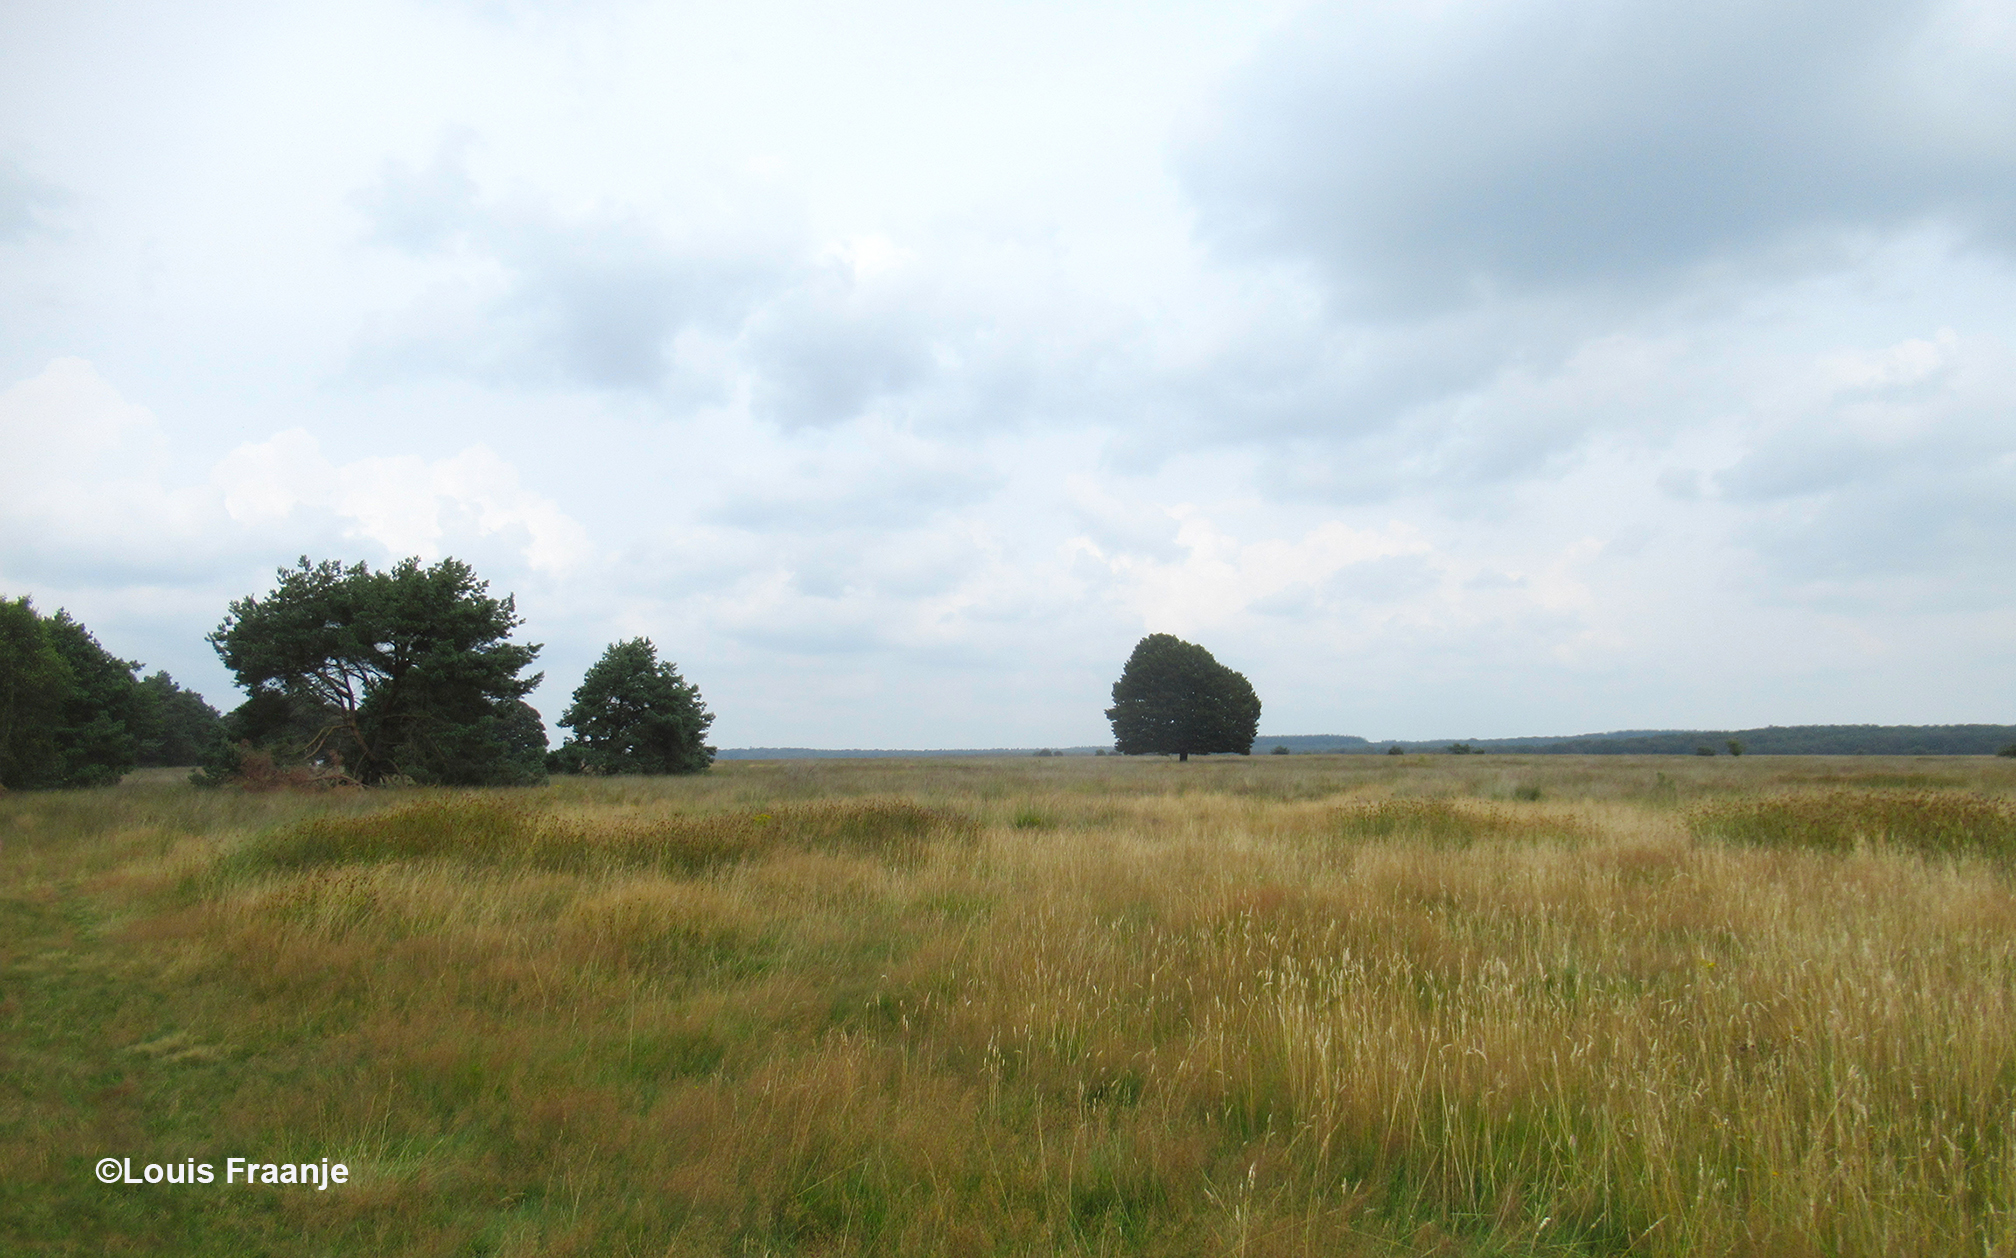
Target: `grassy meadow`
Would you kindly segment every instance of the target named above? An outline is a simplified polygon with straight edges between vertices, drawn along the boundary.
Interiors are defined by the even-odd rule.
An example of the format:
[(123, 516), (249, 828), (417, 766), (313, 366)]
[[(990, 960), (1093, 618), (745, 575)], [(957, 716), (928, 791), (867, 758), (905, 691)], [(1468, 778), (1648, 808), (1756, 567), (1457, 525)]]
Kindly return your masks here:
[[(99, 791), (0, 796), (0, 1253), (31, 1255), (2016, 1255), (2016, 762), (1983, 758), (1260, 756), (1248, 758), (726, 762), (699, 779), (576, 779), (520, 791), (204, 792), (162, 772)], [(92, 1166), (106, 1155), (146, 1162), (343, 1161), (354, 1179), (336, 1187), (99, 1184)]]

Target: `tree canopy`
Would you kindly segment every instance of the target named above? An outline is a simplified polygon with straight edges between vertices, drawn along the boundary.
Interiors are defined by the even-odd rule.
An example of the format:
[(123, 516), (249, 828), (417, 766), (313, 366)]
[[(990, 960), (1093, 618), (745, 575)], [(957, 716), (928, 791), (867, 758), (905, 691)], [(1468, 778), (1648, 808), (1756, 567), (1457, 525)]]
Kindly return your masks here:
[(167, 671), (158, 671), (138, 682), (141, 704), (137, 729), (137, 764), (144, 766), (189, 766), (198, 764), (212, 749), (221, 734), (221, 714), (199, 694), (179, 686)]
[(662, 774), (703, 772), (711, 766), (715, 749), (704, 744), (705, 733), (715, 717), (704, 707), (697, 688), (683, 680), (674, 663), (658, 661), (655, 645), (646, 637), (612, 644), (586, 675), (559, 724), (576, 732), (554, 755), (556, 766), (576, 772)]
[(271, 594), (237, 600), (209, 640), (250, 698), (226, 722), (227, 734), (281, 757), (334, 765), (366, 785), (397, 779), (453, 785), (510, 785), (542, 780), (546, 740), (542, 721), (523, 700), (542, 676), (521, 677), (541, 647), (507, 641), (521, 622), (512, 597), (493, 598), (468, 565), (450, 557), (428, 567), (414, 557), (383, 571), (303, 557), (295, 568), (281, 568)]
[(133, 675), (141, 665), (112, 656), (86, 627), (63, 610), (44, 618), (28, 598), (0, 599), (0, 785), (15, 789), (109, 785), (137, 764), (194, 764), (215, 733), (217, 714), (198, 696), (177, 686), (165, 671), (139, 682)]
[(1117, 752), (1124, 754), (1175, 754), (1185, 761), (1191, 753), (1231, 752), (1249, 755), (1256, 735), (1262, 704), (1245, 676), (1218, 663), (1207, 649), (1164, 633), (1146, 636), (1136, 645), (1112, 691), (1114, 706), (1104, 712), (1113, 727)]

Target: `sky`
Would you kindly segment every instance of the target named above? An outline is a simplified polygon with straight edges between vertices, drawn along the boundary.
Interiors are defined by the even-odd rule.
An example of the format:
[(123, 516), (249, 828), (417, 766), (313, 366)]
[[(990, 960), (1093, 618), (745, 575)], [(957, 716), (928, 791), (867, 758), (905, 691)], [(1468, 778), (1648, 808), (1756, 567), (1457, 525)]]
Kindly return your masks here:
[(640, 0), (358, 0), (345, 4), (11, 0), (0, 19), (0, 593), (71, 610), (115, 653), (168, 671), (227, 711), (241, 699), (203, 636), (295, 560), (463, 559), (516, 604), (547, 676), (530, 698), (552, 725), (607, 644), (647, 635), (703, 694), (717, 746), (968, 747), (1104, 744), (1111, 684), (1140, 636), (1174, 632), (1250, 678), (1263, 701), (1262, 732), (1433, 738), (1790, 724), (2016, 722), (2016, 0), (1628, 3), (1611, 0), (1090, 0), (651, 3)]

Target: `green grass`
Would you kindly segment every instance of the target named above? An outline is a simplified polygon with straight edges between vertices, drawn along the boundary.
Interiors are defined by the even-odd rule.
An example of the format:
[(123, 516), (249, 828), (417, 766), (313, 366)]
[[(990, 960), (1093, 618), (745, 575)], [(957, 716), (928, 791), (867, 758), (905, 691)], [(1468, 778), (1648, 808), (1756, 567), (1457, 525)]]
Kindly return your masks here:
[[(2016, 764), (2001, 760), (1264, 756), (1176, 763), (1121, 759), (727, 764), (698, 779), (566, 781), (546, 790), (245, 795), (156, 780), (91, 792), (0, 797), (0, 1252), (11, 1254), (1053, 1254), (1852, 1255), (2016, 1252), (2016, 900), (2007, 859)], [(336, 1189), (99, 1185), (91, 1166), (103, 1157), (346, 1161), (357, 1179)]]

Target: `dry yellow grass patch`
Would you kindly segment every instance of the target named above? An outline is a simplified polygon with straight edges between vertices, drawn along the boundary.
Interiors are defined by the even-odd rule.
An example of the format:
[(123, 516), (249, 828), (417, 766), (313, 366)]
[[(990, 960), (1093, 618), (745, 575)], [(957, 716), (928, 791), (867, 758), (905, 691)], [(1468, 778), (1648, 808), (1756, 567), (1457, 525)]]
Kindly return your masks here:
[[(727, 764), (701, 780), (567, 782), (545, 791), (244, 800), (168, 786), (0, 800), (8, 1099), (0, 1111), (0, 1245), (19, 1252), (833, 1254), (2016, 1254), (2016, 894), (2010, 882), (2009, 773), (1996, 763), (1259, 757), (1249, 760)], [(359, 1173), (341, 1194), (137, 1192), (91, 1181), (96, 1156), (223, 1158), (256, 1152), (347, 1159)]]

